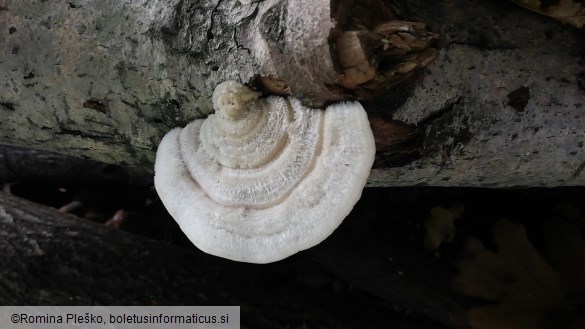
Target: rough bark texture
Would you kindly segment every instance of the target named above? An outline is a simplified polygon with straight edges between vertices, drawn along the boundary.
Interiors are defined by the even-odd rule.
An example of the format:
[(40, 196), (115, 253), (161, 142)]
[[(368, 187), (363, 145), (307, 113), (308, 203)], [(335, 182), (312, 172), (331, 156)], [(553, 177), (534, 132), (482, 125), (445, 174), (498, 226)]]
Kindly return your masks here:
[[(267, 77), (271, 83), (310, 104), (318, 105), (353, 95), (338, 87), (343, 64), (338, 62), (330, 38), (341, 24), (337, 5), (352, 1), (179, 1), (88, 1), (0, 0), (0, 137), (2, 143), (46, 149), (107, 162), (151, 169), (157, 144), (165, 131), (211, 112), (210, 96), (214, 85), (229, 78), (249, 83), (259, 76)], [(395, 120), (412, 125), (399, 140), (416, 135), (406, 151), (380, 152), (369, 186), (408, 185), (412, 184), (471, 186), (538, 186), (581, 185), (585, 183), (584, 122), (582, 116), (584, 97), (583, 32), (523, 9), (507, 1), (457, 0), (441, 1), (419, 0), (403, 2), (407, 20), (425, 22), (429, 29), (443, 34), (443, 47), (438, 58), (419, 78), (387, 93), (380, 99), (365, 102), (366, 108), (391, 123)], [(369, 1), (372, 12), (386, 13), (381, 1)], [(376, 132), (377, 139), (389, 134), (385, 128)], [(394, 67), (396, 72), (410, 69), (411, 64)], [(426, 64), (427, 57), (421, 55), (418, 61)], [(359, 38), (361, 47), (368, 43)]]
[[(408, 165), (397, 168), (372, 170), (370, 185), (413, 185), (422, 184), (452, 186), (547, 186), (580, 185), (584, 184), (585, 151), (584, 146), (585, 124), (583, 113), (585, 102), (585, 88), (582, 81), (585, 73), (584, 48), (585, 34), (542, 16), (520, 10), (513, 4), (505, 2), (475, 1), (462, 4), (457, 1), (428, 2), (424, 1), (408, 1), (414, 10), (412, 19), (427, 21), (431, 29), (442, 31), (447, 41), (437, 61), (428, 68), (429, 72), (413, 89), (413, 93), (393, 115), (393, 119), (418, 125), (424, 129), (422, 158)], [(438, 15), (446, 19), (437, 20)], [(475, 10), (462, 9), (471, 7)]]

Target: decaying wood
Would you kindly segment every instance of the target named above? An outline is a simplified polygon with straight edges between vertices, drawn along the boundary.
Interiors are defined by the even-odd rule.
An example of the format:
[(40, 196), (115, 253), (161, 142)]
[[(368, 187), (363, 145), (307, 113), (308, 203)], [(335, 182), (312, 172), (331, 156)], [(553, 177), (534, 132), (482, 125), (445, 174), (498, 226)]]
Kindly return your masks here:
[(437, 57), (438, 51), (433, 47), (438, 41), (438, 34), (428, 32), (423, 23), (409, 22), (394, 20), (377, 25), (370, 31), (363, 28), (344, 32), (335, 40), (335, 47), (339, 64), (344, 71), (339, 83), (355, 96), (356, 100), (368, 99), (378, 95), (397, 83), (404, 80), (428, 65)]
[[(269, 93), (290, 94), (313, 106), (348, 98), (362, 98), (369, 112), (383, 113), (382, 117), (389, 122), (399, 121), (416, 127), (417, 133), (406, 153), (414, 155), (393, 162), (393, 155), (381, 150), (369, 181), (370, 186), (410, 185), (483, 186), (547, 186), (585, 184), (582, 110), (584, 98), (582, 48), (583, 32), (505, 1), (464, 0), (433, 1), (429, 0), (399, 1), (400, 11), (388, 1), (330, 1), (280, 0), (250, 1), (190, 0), (150, 1), (76, 1), (0, 0), (0, 114), (0, 143), (57, 151), (104, 162), (152, 169), (156, 147), (165, 132), (211, 112), (210, 95), (216, 83), (230, 79), (251, 83)], [(400, 80), (408, 89), (395, 85), (376, 99), (366, 100)], [(515, 91), (523, 89), (525, 97), (519, 100)], [(387, 133), (383, 132), (376, 136), (381, 141)], [(439, 34), (442, 48), (438, 53)]]
[[(259, 9), (258, 15), (262, 17), (258, 26), (258, 33), (250, 29), (242, 42), (249, 48), (260, 68), (258, 72), (260, 87), (279, 94), (293, 95), (309, 106), (320, 107), (336, 101), (369, 98), (389, 89), (393, 85), (411, 76), (430, 63), (437, 55), (438, 34), (428, 31), (424, 24), (400, 20), (400, 14), (388, 1), (378, 0), (357, 1), (343, 0), (310, 2), (302, 1), (279, 1), (265, 9), (269, 1), (264, 2), (265, 6)], [(274, 86), (277, 81), (282, 87)]]

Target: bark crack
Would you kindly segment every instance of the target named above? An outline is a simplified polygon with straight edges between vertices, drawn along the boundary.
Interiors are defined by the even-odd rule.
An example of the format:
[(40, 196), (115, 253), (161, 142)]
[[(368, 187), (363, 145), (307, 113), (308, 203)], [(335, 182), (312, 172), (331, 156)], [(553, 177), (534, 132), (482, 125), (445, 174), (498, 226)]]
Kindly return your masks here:
[(206, 32), (207, 40), (209, 41), (214, 39), (215, 37), (213, 30), (215, 21), (214, 16), (218, 13), (218, 9), (220, 5), (222, 2), (223, 1), (219, 0), (211, 11), (210, 16), (210, 25), (208, 28)]
[(455, 107), (457, 105), (461, 104), (461, 102), (463, 98), (462, 96), (457, 96), (446, 104), (445, 106), (432, 114), (421, 120), (418, 124), (421, 125), (428, 125), (441, 118), (452, 111)]
[(581, 173), (585, 168), (585, 161), (583, 161), (576, 169), (574, 173), (572, 175), (572, 179), (576, 179)]
[(486, 50), (490, 51), (499, 50), (515, 50), (519, 48), (517, 46), (497, 45), (492, 45), (487, 41), (481, 38), (477, 41), (470, 41), (466, 42), (458, 41), (452, 41), (444, 48), (449, 49), (452, 45), (459, 46), (465, 46), (481, 50)]
[(16, 107), (16, 104), (8, 102), (0, 102), (0, 107), (1, 107), (7, 110), (11, 111), (15, 111)]

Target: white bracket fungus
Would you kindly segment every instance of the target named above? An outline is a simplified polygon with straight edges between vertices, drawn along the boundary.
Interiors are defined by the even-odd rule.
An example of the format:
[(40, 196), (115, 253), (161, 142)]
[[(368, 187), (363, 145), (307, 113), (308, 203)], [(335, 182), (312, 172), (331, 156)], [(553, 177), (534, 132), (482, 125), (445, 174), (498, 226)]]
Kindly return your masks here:
[(235, 82), (229, 81), (217, 86), (212, 97), (216, 113), (203, 120), (194, 120), (183, 129), (174, 128), (160, 142), (155, 165), (155, 187), (163, 203), (188, 237), (197, 247), (208, 253), (233, 260), (254, 263), (266, 263), (280, 260), (319, 243), (332, 233), (349, 213), (360, 197), (374, 160), (375, 144), (366, 113), (360, 103), (352, 102), (330, 105), (325, 111), (306, 108), (297, 99), (278, 97), (259, 98), (259, 94)]

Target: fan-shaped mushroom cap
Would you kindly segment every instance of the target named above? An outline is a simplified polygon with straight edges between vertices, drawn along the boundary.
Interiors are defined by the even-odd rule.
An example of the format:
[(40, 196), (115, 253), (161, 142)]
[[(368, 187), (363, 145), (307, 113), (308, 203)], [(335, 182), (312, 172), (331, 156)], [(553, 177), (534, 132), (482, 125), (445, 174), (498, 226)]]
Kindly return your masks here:
[(175, 128), (164, 137), (157, 152), (155, 168), (155, 187), (164, 205), (193, 243), (207, 253), (238, 261), (257, 263), (266, 263), (280, 260), (317, 244), (331, 234), (349, 213), (360, 197), (374, 159), (375, 151), (374, 140), (365, 111), (358, 102), (331, 105), (324, 111), (306, 108), (295, 98), (270, 97), (259, 100), (259, 94), (234, 82), (225, 82), (216, 87), (213, 98), (216, 113), (203, 120), (195, 120), (183, 129)]

